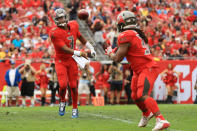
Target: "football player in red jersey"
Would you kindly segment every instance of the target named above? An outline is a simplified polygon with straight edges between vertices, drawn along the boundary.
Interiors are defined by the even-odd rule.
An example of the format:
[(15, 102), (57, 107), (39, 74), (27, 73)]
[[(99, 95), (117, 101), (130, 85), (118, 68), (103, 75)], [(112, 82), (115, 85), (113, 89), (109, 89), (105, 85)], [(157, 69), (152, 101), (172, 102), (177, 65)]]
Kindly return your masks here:
[[(167, 99), (166, 102), (169, 103), (173, 103), (172, 101), (172, 97), (175, 89), (177, 88), (175, 84), (177, 81), (177, 77), (178, 75), (179, 77), (180, 73), (173, 70), (173, 67), (171, 63), (169, 64), (168, 65), (167, 69), (164, 70), (161, 74), (161, 76), (163, 80), (166, 85), (166, 86), (168, 93)], [(174, 75), (175, 72), (177, 75), (176, 77), (175, 73)]]
[(71, 89), (71, 93), (73, 106), (72, 113), (72, 118), (77, 118), (78, 116), (78, 109), (77, 104), (78, 94), (77, 85), (78, 69), (77, 64), (73, 58), (72, 57), (73, 55), (81, 57), (87, 58), (87, 53), (82, 51), (78, 51), (74, 49), (76, 49), (76, 40), (79, 39), (82, 44), (89, 48), (91, 52), (91, 56), (96, 56), (96, 53), (93, 46), (87, 41), (85, 39), (81, 34), (79, 31), (79, 26), (77, 22), (75, 21), (69, 21), (69, 19), (68, 15), (64, 9), (58, 8), (60, 9), (55, 10), (54, 15), (54, 21), (57, 26), (52, 29), (50, 33), (50, 37), (55, 49), (55, 54), (56, 52), (55, 59), (55, 67), (60, 87), (59, 92), (60, 99), (61, 101), (59, 107), (59, 115), (63, 116), (65, 112), (65, 96), (68, 83)]
[(148, 40), (144, 33), (140, 30), (137, 23), (137, 19), (133, 12), (127, 11), (122, 11), (117, 17), (117, 28), (119, 32), (118, 39), (118, 48), (116, 52), (116, 54), (111, 47), (106, 48), (106, 53), (113, 61), (117, 62), (121, 62), (125, 56), (130, 64), (133, 71), (133, 76), (131, 85), (132, 93), (132, 98), (135, 102), (138, 107), (142, 112), (142, 118), (137, 126), (141, 127), (145, 127), (148, 123), (148, 122), (154, 115), (156, 118), (156, 124), (153, 130), (161, 130), (169, 127), (170, 123), (166, 120), (164, 118), (160, 111), (156, 102), (151, 96), (151, 94), (153, 87), (154, 82), (160, 72), (158, 71), (156, 62), (153, 59), (152, 55), (151, 55), (147, 44)]

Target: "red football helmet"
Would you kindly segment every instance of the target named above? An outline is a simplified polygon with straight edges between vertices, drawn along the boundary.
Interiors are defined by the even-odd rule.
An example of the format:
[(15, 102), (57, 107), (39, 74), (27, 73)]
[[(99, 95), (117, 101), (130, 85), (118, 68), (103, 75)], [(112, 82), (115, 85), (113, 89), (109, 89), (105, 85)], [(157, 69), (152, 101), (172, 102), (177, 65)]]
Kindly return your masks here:
[(118, 31), (121, 32), (125, 30), (125, 29), (132, 28), (136, 28), (137, 26), (137, 19), (134, 13), (129, 11), (122, 11), (117, 17), (117, 21), (116, 23)]
[[(57, 26), (64, 26), (68, 23), (69, 19), (69, 15), (68, 14), (64, 9), (60, 8), (58, 9), (56, 9), (54, 13), (54, 17), (53, 15), (54, 19), (54, 21)], [(59, 19), (59, 18), (63, 17), (64, 19), (64, 20), (60, 22)]]

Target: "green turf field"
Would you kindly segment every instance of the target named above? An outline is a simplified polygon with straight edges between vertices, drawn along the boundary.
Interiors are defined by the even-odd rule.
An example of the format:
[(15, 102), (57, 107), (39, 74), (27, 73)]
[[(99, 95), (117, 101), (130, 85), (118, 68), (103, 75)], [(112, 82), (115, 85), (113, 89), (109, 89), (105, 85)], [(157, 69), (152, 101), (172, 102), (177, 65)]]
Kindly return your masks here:
[[(155, 118), (152, 119), (149, 124), (146, 128), (138, 128), (136, 124), (140, 121), (141, 114), (135, 105), (120, 105), (118, 106), (106, 106), (102, 107), (84, 106), (80, 106), (79, 109), (80, 117), (76, 119), (71, 119), (71, 107), (66, 108), (67, 113), (63, 116), (58, 116), (58, 107), (24, 107), (26, 108), (18, 107), (14, 107), (6, 108), (0, 107), (0, 131), (151, 131), (155, 123)], [(159, 105), (163, 115), (167, 118), (170, 123), (171, 121), (171, 126), (167, 131), (197, 131), (197, 105), (165, 105), (161, 104), (163, 105)]]

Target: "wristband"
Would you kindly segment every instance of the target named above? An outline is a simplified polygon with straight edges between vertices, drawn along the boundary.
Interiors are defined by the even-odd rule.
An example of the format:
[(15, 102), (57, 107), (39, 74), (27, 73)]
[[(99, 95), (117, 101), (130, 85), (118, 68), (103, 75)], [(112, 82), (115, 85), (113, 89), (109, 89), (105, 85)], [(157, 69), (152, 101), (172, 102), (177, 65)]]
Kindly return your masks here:
[(81, 51), (74, 50), (74, 55), (79, 56), (81, 56)]
[(88, 40), (86, 43), (86, 47), (90, 49), (91, 51), (95, 49), (94, 48), (89, 42)]

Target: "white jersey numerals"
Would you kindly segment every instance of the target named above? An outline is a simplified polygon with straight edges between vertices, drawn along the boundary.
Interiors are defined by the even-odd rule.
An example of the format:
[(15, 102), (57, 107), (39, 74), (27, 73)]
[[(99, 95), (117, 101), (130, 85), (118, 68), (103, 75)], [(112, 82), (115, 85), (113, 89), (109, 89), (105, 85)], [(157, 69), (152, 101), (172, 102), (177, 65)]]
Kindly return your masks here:
[(139, 36), (139, 34), (136, 35), (141, 41), (142, 48), (146, 48), (145, 49), (144, 55), (150, 55), (150, 52), (149, 45), (145, 43), (143, 39)]
[(70, 43), (70, 48), (73, 49), (74, 49), (74, 40), (73, 36), (70, 36), (66, 38), (71, 41), (70, 42), (69, 45)]
[(145, 48), (146, 48), (145, 51), (144, 55), (149, 55), (150, 53), (149, 45), (144, 42), (144, 40), (142, 40), (142, 47)]

